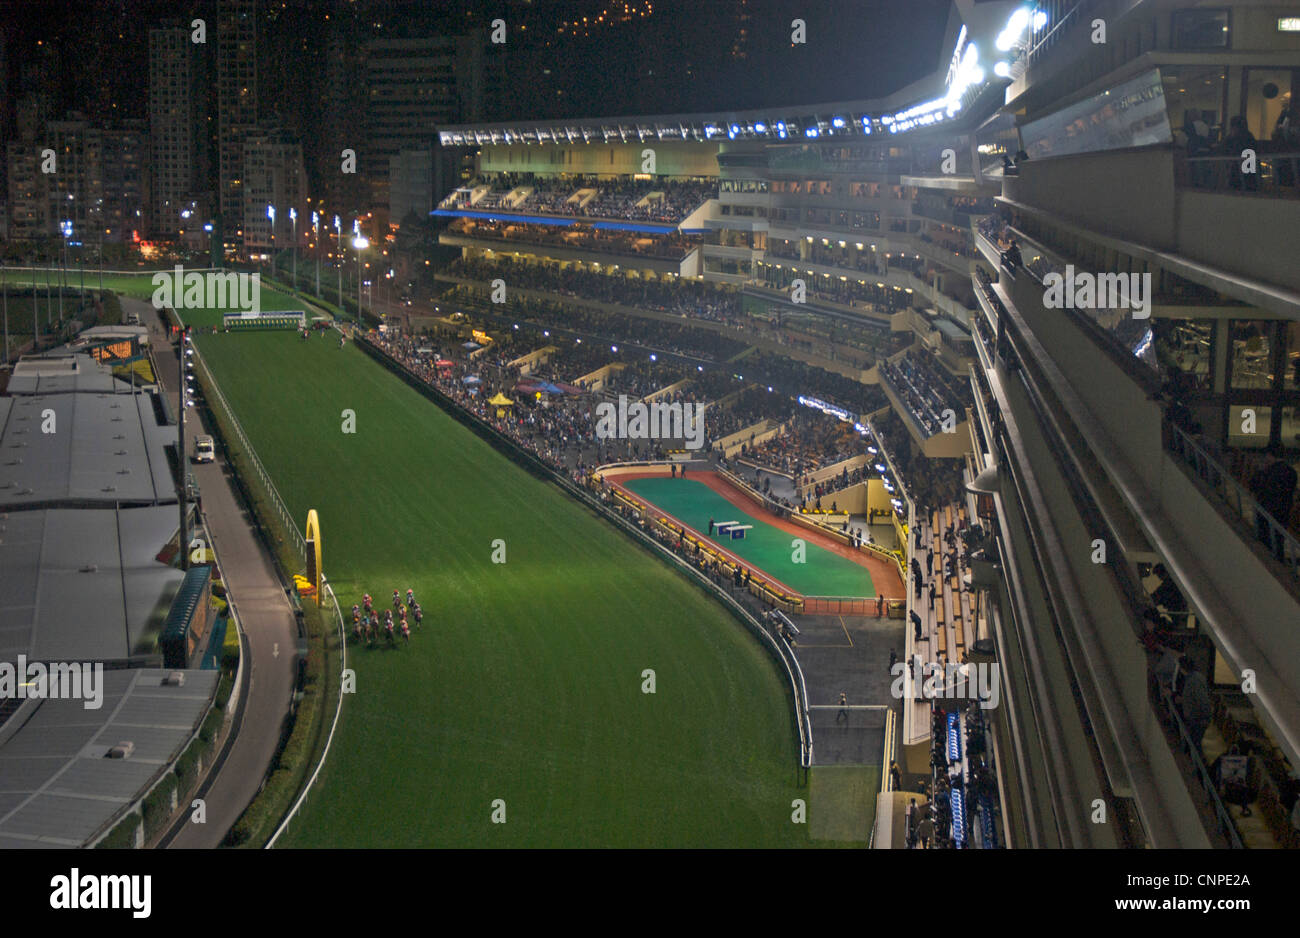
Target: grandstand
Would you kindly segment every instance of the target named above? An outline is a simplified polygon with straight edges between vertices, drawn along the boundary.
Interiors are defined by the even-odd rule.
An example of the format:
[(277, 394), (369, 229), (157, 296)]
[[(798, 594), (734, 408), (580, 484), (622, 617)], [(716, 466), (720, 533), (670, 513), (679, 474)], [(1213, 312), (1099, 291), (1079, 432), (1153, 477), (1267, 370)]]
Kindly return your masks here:
[[(1147, 70), (1080, 41), (1083, 20), (1058, 4), (1039, 5), (1003, 62), (1012, 84), (960, 86), (965, 60), (1004, 47), (1011, 6), (990, 4), (951, 24), (952, 67), (898, 97), (799, 109), (442, 127), (444, 146), (474, 146), (487, 204), (578, 218), (593, 210), (628, 225), (646, 221), (636, 158), (644, 147), (672, 147), (675, 177), (710, 181), (690, 226), (651, 234), (634, 250), (590, 237), (520, 236), (503, 252), (487, 231), (443, 235), (463, 255), (445, 279), (461, 285), (500, 279), (526, 295), (543, 330), (577, 310), (618, 309), (601, 334), (613, 344), (635, 333), (628, 322), (673, 311), (745, 344), (694, 385), (708, 400), (725, 401), (728, 380), (742, 392), (706, 417), (717, 451), (758, 487), (796, 505), (884, 481), (894, 543), (908, 561), (943, 554), (932, 613), (927, 588), (921, 613), (924, 653), (959, 662), (987, 639), (1002, 657), (1018, 643), (1017, 626), (1049, 614), (1062, 641), (1047, 652), (1054, 667), (1074, 669), (1092, 701), (1126, 701), (1101, 707), (1066, 698), (1042, 676), (1010, 673), (1020, 726), (1050, 712), (1059, 747), (1011, 730), (1007, 716), (969, 709), (906, 718), (901, 757), (914, 784), (923, 776), (933, 795), (928, 840), (946, 846), (1236, 844), (1243, 823), (1214, 788), (1209, 750), (1188, 742), (1187, 722), (1153, 682), (1149, 696), (1112, 677), (1138, 667), (1132, 645), (1151, 597), (1131, 573), (1160, 561), (1188, 613), (1177, 613), (1179, 658), (1228, 692), (1228, 669), (1295, 658), (1294, 636), (1241, 624), (1258, 594), (1275, 622), (1295, 620), (1297, 502), (1292, 491), (1274, 498), (1259, 480), (1277, 464), (1258, 455), (1269, 443), (1294, 455), (1294, 287), (1273, 245), (1230, 256), (1194, 232), (1229, 227), (1240, 244), (1258, 244), (1249, 186), (1191, 158), (1175, 130), (1199, 106), (1212, 136), (1229, 124), (1220, 99), (1195, 102), (1160, 9), (1141, 3), (1120, 30), (1153, 57)], [(1072, 766), (1066, 774), (1112, 792), (1122, 828), (1044, 826), (1025, 804), (995, 804), (989, 779), (1011, 772), (1024, 787), (1062, 777), (1046, 750)], [(1122, 309), (1044, 310), (1044, 281), (1068, 269), (1151, 272), (1158, 316), (1140, 319)], [(1278, 696), (1255, 702), (1257, 766), (1300, 757), (1295, 682), (1277, 673)], [(1124, 128), (1088, 148), (1059, 129), (1102, 119), (1108, 100), (1161, 101), (1149, 120), (1171, 129), (1158, 145), (1132, 140), (1118, 169)], [(1101, 531), (1123, 565), (1086, 566), (1066, 552), (1047, 568), (1041, 562), (1076, 530)], [(997, 531), (1004, 554), (992, 579), (978, 550), (947, 539), (975, 528)], [(1287, 156), (1278, 153), (1260, 183), (1279, 213), (1291, 209)], [(1237, 417), (1266, 398), (1272, 408), (1268, 427), (1240, 434)], [(797, 402), (810, 402), (849, 431), (818, 433)], [(1152, 714), (1169, 735), (1141, 741), (1129, 714)], [(1242, 42), (1277, 46), (1266, 23), (1241, 20)], [(1209, 544), (1231, 552), (1246, 579), (1229, 583)], [(1156, 211), (1162, 229), (1134, 210), (1158, 190), (1171, 195)], [(1295, 803), (1292, 787), (1259, 785), (1272, 806)], [(995, 765), (986, 758), (990, 736), (1022, 761)], [(1054, 817), (1075, 816), (1073, 782), (1053, 804)], [(876, 514), (868, 505), (866, 533), (889, 539)], [(1160, 776), (1136, 786), (1122, 764)], [(1176, 492), (1182, 516), (1154, 508)], [(918, 101), (956, 101), (961, 107), (918, 109)], [(676, 348), (687, 351), (700, 337), (684, 332)], [(1085, 666), (1080, 651), (1107, 636)], [(1224, 740), (1241, 733), (1216, 716)], [(798, 486), (806, 471), (834, 473)], [(570, 176), (548, 170), (558, 155)], [(954, 774), (929, 771), (939, 757)]]

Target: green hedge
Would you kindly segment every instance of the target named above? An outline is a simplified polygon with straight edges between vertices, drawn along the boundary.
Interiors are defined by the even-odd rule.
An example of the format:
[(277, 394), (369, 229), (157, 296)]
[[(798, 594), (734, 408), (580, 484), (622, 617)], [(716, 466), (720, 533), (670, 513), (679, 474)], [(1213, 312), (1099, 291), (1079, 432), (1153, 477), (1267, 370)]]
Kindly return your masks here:
[(178, 779), (179, 790), (186, 793), (190, 792), (197, 781), (199, 768), (204, 746), (201, 740), (195, 739), (180, 756), (175, 764), (174, 771)]
[(200, 729), (199, 739), (210, 747), (219, 734), (225, 715), (218, 710), (214, 709), (209, 712)]
[(239, 635), (236, 621), (231, 617), (227, 623), (227, 628), (222, 648), (221, 665), (223, 669), (232, 674), (237, 670), (240, 654), (240, 648)]
[(172, 813), (172, 799), (177, 791), (178, 784), (176, 776), (169, 772), (142, 801), (142, 810), (146, 842), (156, 834)]
[(132, 811), (117, 825), (108, 834), (96, 847), (103, 849), (134, 849), (136, 845), (136, 833), (142, 819), (140, 814)]
[(224, 672), (221, 678), (216, 692), (214, 704), (217, 709), (224, 711), (232, 693), (234, 684), (234, 675), (229, 672)]

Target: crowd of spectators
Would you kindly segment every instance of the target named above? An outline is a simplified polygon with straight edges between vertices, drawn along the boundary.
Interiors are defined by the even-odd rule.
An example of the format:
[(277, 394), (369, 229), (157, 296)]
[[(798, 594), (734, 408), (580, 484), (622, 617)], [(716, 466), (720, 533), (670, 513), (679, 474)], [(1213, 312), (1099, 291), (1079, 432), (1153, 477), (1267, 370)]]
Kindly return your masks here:
[(786, 395), (769, 392), (765, 387), (751, 386), (744, 390), (730, 406), (723, 408), (710, 408), (706, 413), (706, 428), (710, 440), (717, 440), (767, 419), (782, 422), (791, 418), (799, 406)]
[(632, 257), (650, 257), (679, 260), (701, 242), (699, 238), (676, 233), (654, 234), (598, 229), (582, 224), (560, 227), (492, 219), (460, 218), (450, 224), (449, 233), (463, 237), (541, 246), (566, 247)]
[(925, 512), (947, 505), (957, 503), (963, 499), (962, 479), (963, 459), (928, 458), (915, 452), (910, 436), (896, 413), (891, 409), (886, 415), (875, 420), (874, 424), (881, 444), (887, 451), (918, 511)]
[[(543, 214), (669, 224), (678, 223), (708, 199), (717, 197), (717, 180), (659, 178), (648, 180), (601, 178), (590, 176), (565, 177), (541, 176), (529, 173), (480, 174), (467, 189), (488, 185), (492, 188), (471, 206), (469, 192), (464, 189), (453, 191), (440, 205), (444, 208), (468, 208), (483, 210), (500, 207), (511, 192), (529, 186), (534, 191), (508, 208), (522, 214)], [(583, 190), (596, 190), (589, 197), (575, 198)]]
[(500, 264), (485, 260), (459, 258), (447, 270), (452, 275), (485, 282), (500, 278), (506, 282), (508, 288), (539, 290), (596, 301), (612, 303), (718, 322), (734, 321), (742, 318), (740, 294), (703, 283), (681, 279), (651, 280), (541, 264), (506, 263)]
[(664, 352), (711, 361), (725, 360), (744, 350), (744, 344), (712, 330), (696, 328), (688, 324), (599, 311), (553, 301), (524, 297), (515, 297), (502, 304), (492, 304), (486, 294), (469, 287), (461, 287), (444, 297), (442, 302), (476, 310), (480, 316), (505, 318), (545, 330), (555, 327), (574, 332), (614, 345), (627, 342), (653, 352)]
[(809, 408), (802, 408), (785, 423), (784, 432), (745, 451), (744, 457), (766, 470), (778, 472), (801, 481), (807, 475), (864, 452), (865, 446), (862, 436), (855, 431), (850, 423)]
[(614, 395), (625, 395), (633, 399), (640, 399), (655, 393), (680, 381), (689, 376), (690, 372), (682, 365), (663, 361), (648, 361), (641, 357), (627, 363), (626, 367), (617, 371), (607, 384), (605, 390)]
[(964, 411), (972, 402), (969, 384), (948, 373), (930, 353), (910, 349), (895, 361), (881, 360), (878, 367), (881, 378), (889, 382), (928, 437), (943, 430), (944, 412), (950, 410), (959, 422)]
[(745, 377), (758, 383), (773, 386), (793, 397), (810, 395), (840, 407), (855, 415), (872, 412), (889, 404), (883, 393), (877, 386), (864, 384), (851, 378), (793, 359), (770, 353), (756, 352), (744, 358), (742, 372)]

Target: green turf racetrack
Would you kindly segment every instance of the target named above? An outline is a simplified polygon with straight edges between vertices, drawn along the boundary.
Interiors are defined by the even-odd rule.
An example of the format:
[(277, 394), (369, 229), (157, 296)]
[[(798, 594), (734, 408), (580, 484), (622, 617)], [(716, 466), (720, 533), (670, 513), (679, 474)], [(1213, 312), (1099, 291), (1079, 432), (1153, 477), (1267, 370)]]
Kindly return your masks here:
[[(104, 288), (137, 299), (152, 300), (156, 289), (154, 278), (155, 271), (127, 274), (103, 274)], [(306, 312), (310, 320), (313, 311), (301, 299), (261, 283), (259, 294), (260, 311), (269, 312), (285, 310)], [(187, 324), (198, 328), (222, 325), (223, 313), (238, 311), (233, 304), (226, 310), (210, 308), (194, 309), (181, 309), (180, 313)], [(45, 271), (17, 270), (5, 270), (0, 274), (6, 282), (17, 285), (45, 287)], [(88, 269), (84, 273), (86, 290), (97, 290), (100, 282), (99, 271)], [(81, 285), (81, 272), (73, 270), (68, 273), (68, 286), (71, 290)], [(174, 278), (174, 269), (169, 268), (161, 272)], [(30, 306), (24, 320), (30, 328)], [(56, 290), (59, 276), (56, 271), (53, 275)], [(40, 301), (43, 310), (46, 297), (42, 295)], [(207, 273), (202, 269), (195, 269), (202, 273)]]
[(754, 526), (743, 539), (715, 536), (711, 541), (805, 596), (875, 597), (876, 593), (868, 570), (834, 553), (805, 540), (804, 563), (794, 563), (795, 549), (792, 545), (795, 536), (748, 515), (707, 485), (689, 478), (645, 477), (623, 483), (627, 488), (687, 525), (707, 536), (709, 518), (716, 522), (733, 521)]
[[(322, 524), (324, 568), (346, 608), (368, 590), (381, 608), (410, 585), (425, 608), (425, 622), (409, 646), (388, 650), (350, 646), (348, 664), (357, 671), (357, 693), (348, 697), (325, 769), (281, 845), (296, 847), (785, 847), (810, 845), (809, 825), (791, 823), (792, 799), (809, 797), (798, 785), (797, 746), (787, 680), (758, 641), (695, 584), (550, 484), (528, 474), (351, 344), (340, 350), (335, 335), (305, 341), (292, 332), (199, 335), (198, 344), (296, 518), (316, 507)], [(505, 540), (507, 563), (490, 562), (495, 539)], [(343, 410), (356, 411), (356, 434), (342, 433)], [(506, 824), (490, 821), (495, 799), (506, 802)], [(656, 694), (642, 693), (644, 670), (655, 670)]]

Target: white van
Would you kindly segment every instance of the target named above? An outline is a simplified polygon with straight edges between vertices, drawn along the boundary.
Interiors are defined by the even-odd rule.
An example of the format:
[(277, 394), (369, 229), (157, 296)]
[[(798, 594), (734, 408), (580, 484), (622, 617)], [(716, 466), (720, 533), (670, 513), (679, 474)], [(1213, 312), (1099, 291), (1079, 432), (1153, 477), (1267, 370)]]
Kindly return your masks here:
[(213, 438), (209, 436), (197, 436), (195, 443), (195, 453), (194, 460), (196, 463), (215, 462), (215, 451)]

